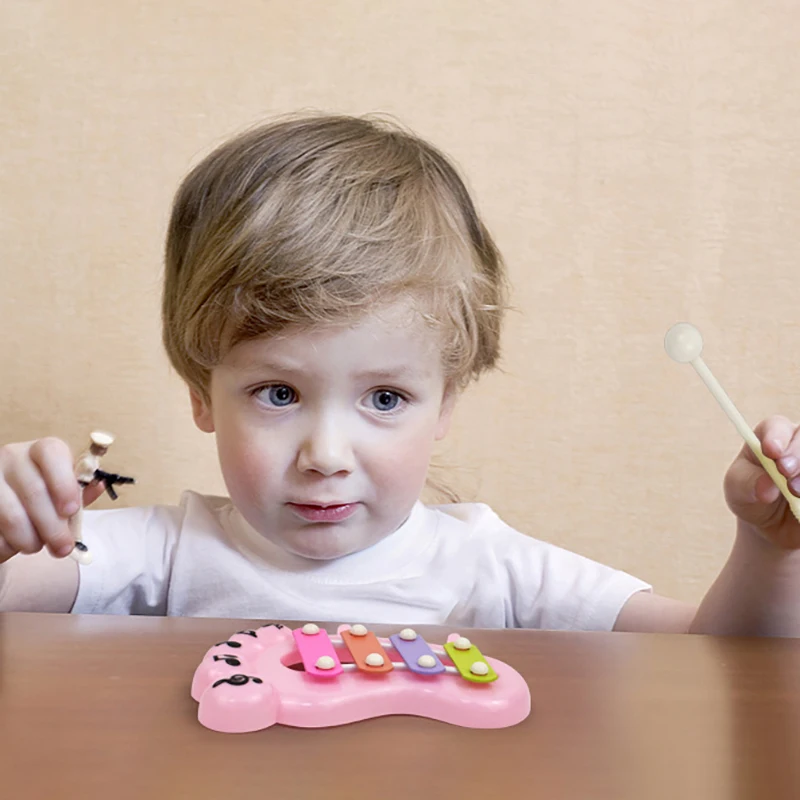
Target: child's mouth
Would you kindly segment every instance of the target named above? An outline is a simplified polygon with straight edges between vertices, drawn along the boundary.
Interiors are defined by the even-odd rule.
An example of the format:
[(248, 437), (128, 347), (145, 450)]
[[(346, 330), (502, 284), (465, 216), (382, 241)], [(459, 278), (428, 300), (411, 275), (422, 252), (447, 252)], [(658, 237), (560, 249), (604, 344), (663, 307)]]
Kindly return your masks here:
[(356, 512), (360, 504), (358, 503), (350, 503), (326, 505), (316, 504), (300, 504), (291, 502), (287, 504), (292, 511), (306, 521), (315, 522), (325, 522), (330, 523), (339, 522), (349, 518)]

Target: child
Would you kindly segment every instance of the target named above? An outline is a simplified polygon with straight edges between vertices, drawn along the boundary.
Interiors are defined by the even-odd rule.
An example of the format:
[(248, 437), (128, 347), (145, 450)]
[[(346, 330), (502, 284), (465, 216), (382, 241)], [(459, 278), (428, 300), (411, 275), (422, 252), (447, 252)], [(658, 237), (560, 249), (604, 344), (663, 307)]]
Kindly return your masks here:
[[(800, 528), (771, 481), (744, 447), (726, 476), (726, 499), (739, 520), (731, 558), (699, 609), (658, 596), (641, 580), (517, 532), (481, 503), (426, 507), (419, 502), (434, 443), (445, 435), (458, 394), (468, 382), (496, 365), (506, 278), (500, 256), (454, 168), (438, 150), (397, 127), (363, 118), (315, 115), (280, 120), (245, 133), (220, 147), (191, 172), (177, 193), (167, 239), (163, 315), (164, 342), (172, 363), (188, 385), (195, 422), (205, 432), (214, 433), (229, 499), (185, 493), (179, 506), (85, 512), (82, 535), (94, 559), (90, 567), (66, 558), (74, 546), (66, 523), (81, 499), (66, 444), (54, 438), (6, 446), (0, 458), (0, 610), (207, 616), (456, 626), (796, 635), (800, 628)], [(759, 427), (759, 436), (788, 479), (799, 476), (800, 445), (794, 424), (775, 418)], [(83, 490), (86, 504), (103, 490), (95, 484)]]

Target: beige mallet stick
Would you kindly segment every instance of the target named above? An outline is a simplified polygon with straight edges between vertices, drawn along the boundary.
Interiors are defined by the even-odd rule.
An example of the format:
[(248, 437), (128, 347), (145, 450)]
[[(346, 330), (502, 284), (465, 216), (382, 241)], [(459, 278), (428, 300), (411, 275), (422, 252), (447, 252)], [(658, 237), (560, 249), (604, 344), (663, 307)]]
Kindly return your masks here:
[(760, 442), (743, 417), (702, 359), (703, 340), (700, 331), (689, 323), (682, 322), (671, 327), (665, 336), (664, 345), (667, 353), (675, 362), (691, 364), (764, 468), (786, 499), (794, 516), (800, 521), (800, 498), (796, 497), (790, 492), (785, 477), (780, 474), (774, 461), (763, 454)]

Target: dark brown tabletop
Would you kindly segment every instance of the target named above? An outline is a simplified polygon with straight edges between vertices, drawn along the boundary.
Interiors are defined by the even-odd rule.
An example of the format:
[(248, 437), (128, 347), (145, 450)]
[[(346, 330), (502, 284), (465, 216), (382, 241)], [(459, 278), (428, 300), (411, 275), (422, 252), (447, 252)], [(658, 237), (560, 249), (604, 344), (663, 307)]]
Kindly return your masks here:
[[(313, 798), (319, 800), (353, 799), (530, 798), (574, 799), (716, 798), (800, 798), (800, 641), (734, 639), (697, 636), (462, 630), (486, 655), (506, 661), (527, 679), (532, 695), (532, 713), (521, 725), (499, 730), (466, 729), (418, 717), (400, 716), (378, 718), (335, 728), (307, 729), (276, 726), (250, 734), (219, 734), (201, 726), (189, 692), (192, 674), (207, 648), (237, 631), (265, 621), (15, 614), (0, 614), (0, 797), (18, 800), (33, 798), (210, 798), (228, 800)], [(451, 629), (414, 626), (430, 642), (444, 642)], [(397, 628), (374, 626), (380, 636), (398, 632)]]

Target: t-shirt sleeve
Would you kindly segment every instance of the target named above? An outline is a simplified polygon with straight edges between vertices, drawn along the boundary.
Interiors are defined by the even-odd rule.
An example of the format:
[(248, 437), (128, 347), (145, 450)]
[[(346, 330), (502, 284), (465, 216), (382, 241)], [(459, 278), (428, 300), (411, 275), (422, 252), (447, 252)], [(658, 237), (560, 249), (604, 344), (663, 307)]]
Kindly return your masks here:
[(153, 506), (93, 511), (87, 510), (83, 514), (82, 537), (92, 556), (92, 564), (80, 567), (78, 594), (71, 613), (80, 614), (166, 615), (170, 578), (175, 549), (182, 526), (184, 511), (183, 507)]
[(510, 593), (514, 617), (518, 626), (554, 630), (611, 631), (623, 607), (634, 593), (652, 590), (649, 584), (627, 573), (551, 544), (536, 541), (534, 546), (520, 547), (520, 558), (514, 563), (509, 563)]
[(471, 527), (471, 547), (474, 551), (470, 559), (476, 565), (477, 579), (464, 602), (476, 609), (475, 623), (480, 623), (480, 608), (493, 608), (501, 618), (497, 620), (502, 626), (551, 630), (588, 630), (607, 631), (612, 629), (623, 606), (634, 593), (653, 589), (649, 584), (625, 572), (605, 565), (560, 547), (523, 534), (504, 523), (490, 507), (475, 503), (471, 508), (459, 514)]

